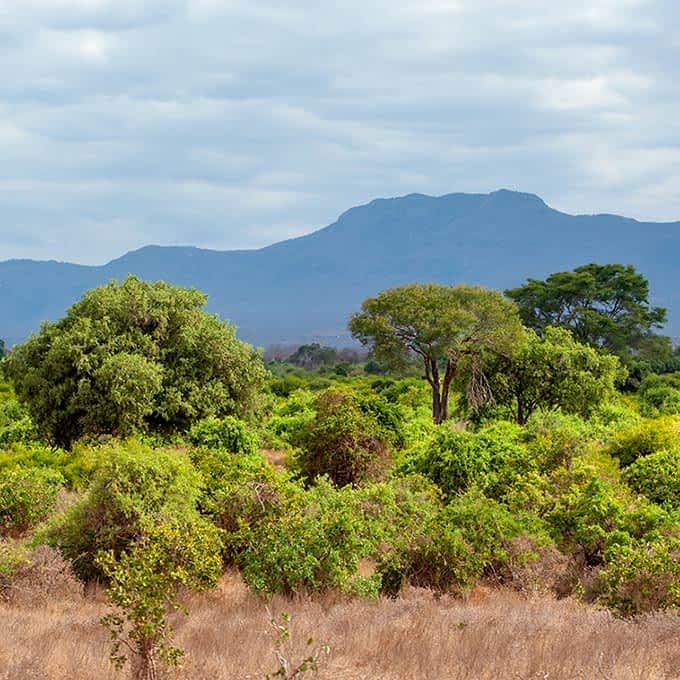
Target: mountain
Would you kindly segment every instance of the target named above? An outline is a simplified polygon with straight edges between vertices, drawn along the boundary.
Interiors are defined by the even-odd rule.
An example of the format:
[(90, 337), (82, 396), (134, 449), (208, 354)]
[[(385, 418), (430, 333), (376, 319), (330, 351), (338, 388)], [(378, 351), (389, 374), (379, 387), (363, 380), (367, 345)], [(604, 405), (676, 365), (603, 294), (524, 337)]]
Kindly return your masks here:
[(51, 261), (11, 260), (0, 262), (0, 334), (10, 345), (37, 329), (42, 321), (57, 319), (87, 289), (132, 273), (149, 280), (163, 279), (178, 285), (198, 287), (209, 294), (209, 309), (239, 325), (242, 338), (261, 345), (277, 342), (303, 342), (317, 337), (336, 345), (348, 340), (346, 325), (349, 314), (368, 296), (390, 286), (414, 281), (467, 282), (502, 289), (522, 284), (528, 277), (539, 278), (591, 262), (632, 264), (650, 280), (653, 303), (669, 308), (668, 334), (680, 336), (680, 285), (675, 268), (680, 255), (680, 223), (647, 223), (613, 215), (569, 215), (551, 208), (535, 195), (502, 190), (487, 194), (450, 194), (438, 197), (413, 194), (397, 198), (379, 199), (347, 211), (334, 223), (316, 232), (257, 250), (241, 251), (214, 251), (188, 247), (146, 246), (101, 266), (93, 267)]

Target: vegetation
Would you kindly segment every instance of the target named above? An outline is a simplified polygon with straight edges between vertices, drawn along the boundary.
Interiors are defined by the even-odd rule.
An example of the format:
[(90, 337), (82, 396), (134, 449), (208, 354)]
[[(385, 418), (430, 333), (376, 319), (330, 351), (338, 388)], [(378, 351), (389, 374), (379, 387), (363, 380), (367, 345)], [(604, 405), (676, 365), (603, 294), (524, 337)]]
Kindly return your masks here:
[(364, 344), (369, 345), (376, 357), (395, 367), (403, 366), (415, 357), (422, 361), (425, 377), (432, 390), (432, 416), (435, 423), (445, 422), (449, 416), (449, 393), (452, 381), (457, 375), (462, 360), (466, 359), (471, 370), (467, 386), (468, 397), (473, 404), (481, 405), (489, 399), (485, 378), (479, 369), (483, 353), (508, 354), (520, 333), (520, 325), (517, 309), (497, 292), (478, 287), (461, 285), (452, 287), (435, 284), (412, 284), (390, 289), (373, 298), (364, 301), (361, 312), (354, 315), (349, 324), (352, 334)]
[[(680, 609), (680, 416), (673, 407), (680, 385), (678, 374), (647, 374), (633, 393), (618, 390), (625, 373), (617, 356), (578, 341), (567, 328), (545, 327), (540, 333), (521, 327), (514, 304), (492, 291), (466, 286), (415, 285), (392, 289), (366, 301), (350, 325), (375, 355), (344, 372), (322, 363), (311, 370), (277, 359), (267, 376), (258, 354), (235, 339), (232, 330), (201, 311), (197, 293), (131, 280), (86, 294), (86, 308), (105, 302), (106, 313), (81, 316), (79, 302), (66, 319), (46, 327), (9, 357), (11, 384), (0, 384), (0, 596), (11, 601), (33, 580), (106, 587), (109, 611), (98, 613), (112, 638), (111, 659), (117, 667), (129, 661), (134, 678), (154, 678), (157, 663), (178, 664), (184, 657), (176, 612), (199, 600), (198, 594), (237, 574), (252, 592), (275, 601), (298, 594), (397, 598), (411, 587), (425, 588), (443, 597), (471, 596), (480, 589), (502, 589), (597, 603), (624, 617)], [(164, 321), (189, 339), (205, 321), (205, 339), (226, 331), (231, 343), (210, 345), (223, 366), (244, 368), (234, 391), (206, 367), (205, 353), (198, 368), (188, 359), (166, 366), (157, 360), (170, 345), (165, 331), (147, 333), (128, 317), (138, 302), (144, 310), (157, 293), (177, 315), (195, 319), (191, 330)], [(79, 395), (92, 394), (104, 364), (115, 373), (124, 363), (143, 385), (118, 401), (101, 390), (88, 421), (68, 395), (79, 375)], [(32, 357), (51, 363), (57, 355), (79, 358), (38, 404), (25, 400), (27, 383), (16, 371)], [(275, 676), (316, 665), (321, 647), (300, 650), (301, 665), (288, 662), (279, 639)], [(105, 335), (116, 307), (133, 331)], [(141, 363), (113, 350), (133, 338), (141, 349)], [(163, 378), (146, 407), (147, 364)], [(173, 422), (160, 416), (171, 400), (183, 415)], [(189, 391), (172, 387), (179, 373), (194, 381)], [(104, 403), (120, 411), (93, 425)], [(47, 402), (67, 409), (41, 421)], [(27, 373), (47, 379), (47, 368), (38, 362)], [(374, 373), (370, 360), (392, 366), (389, 373)], [(148, 319), (163, 317), (161, 307), (148, 307)], [(425, 369), (424, 380), (413, 368), (418, 359)], [(52, 561), (58, 578), (44, 576)], [(183, 304), (193, 299), (195, 316)]]
[(506, 291), (507, 295), (518, 304), (523, 323), (540, 333), (548, 326), (569, 328), (579, 341), (622, 355), (641, 350), (653, 335), (653, 329), (661, 327), (666, 322), (666, 310), (660, 307), (652, 307), (649, 302), (649, 285), (646, 279), (631, 266), (616, 264), (587, 264), (571, 271), (551, 274), (545, 281), (530, 279), (523, 286)]
[(517, 423), (524, 425), (535, 410), (540, 408), (546, 410), (558, 408), (564, 412), (588, 416), (598, 405), (614, 396), (616, 383), (621, 382), (625, 374), (616, 356), (601, 353), (576, 341), (568, 330), (548, 326), (540, 336), (530, 330), (526, 331), (524, 340), (516, 346), (512, 354), (504, 356), (494, 355), (486, 372), (489, 377), (489, 384), (496, 403), (510, 408)]
[(41, 331), (13, 350), (6, 367), (20, 401), (25, 404), (40, 434), (52, 444), (69, 449), (74, 441), (86, 435), (127, 436), (138, 431), (184, 431), (200, 418), (229, 415), (247, 416), (255, 410), (265, 374), (259, 355), (249, 346), (235, 338), (235, 329), (202, 310), (207, 298), (196, 290), (182, 289), (163, 283), (147, 283), (130, 276), (122, 284), (114, 282), (86, 293), (59, 322), (43, 325)]

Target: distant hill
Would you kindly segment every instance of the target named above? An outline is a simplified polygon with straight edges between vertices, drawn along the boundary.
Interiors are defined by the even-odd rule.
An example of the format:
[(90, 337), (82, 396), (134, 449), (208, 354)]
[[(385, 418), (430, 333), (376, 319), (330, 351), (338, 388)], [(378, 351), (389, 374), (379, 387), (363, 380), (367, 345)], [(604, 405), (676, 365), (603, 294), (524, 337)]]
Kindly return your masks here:
[(680, 254), (680, 223), (646, 223), (613, 215), (569, 215), (550, 208), (536, 195), (501, 190), (488, 194), (453, 194), (437, 197), (414, 194), (398, 198), (376, 200), (345, 212), (334, 224), (307, 235), (251, 251), (214, 251), (188, 247), (147, 246), (96, 268), (51, 261), (12, 260), (0, 262), (0, 335), (11, 345), (37, 329), (43, 320), (56, 320), (87, 289), (132, 273), (148, 280), (162, 279), (180, 285), (198, 287), (209, 294), (209, 309), (239, 325), (241, 337), (260, 345), (321, 339), (329, 345), (347, 342), (346, 322), (364, 298), (387, 287), (413, 281), (466, 282), (502, 289), (519, 285), (528, 277), (543, 278), (554, 271), (565, 270), (590, 262), (632, 264), (650, 280), (653, 302), (668, 308), (670, 320), (666, 332), (680, 337), (680, 281), (676, 272)]

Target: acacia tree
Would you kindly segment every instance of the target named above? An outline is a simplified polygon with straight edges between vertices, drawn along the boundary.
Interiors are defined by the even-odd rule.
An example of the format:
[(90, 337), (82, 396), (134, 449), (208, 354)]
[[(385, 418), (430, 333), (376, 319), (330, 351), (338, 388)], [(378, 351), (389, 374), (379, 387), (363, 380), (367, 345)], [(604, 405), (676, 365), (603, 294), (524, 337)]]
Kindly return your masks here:
[(473, 403), (482, 403), (491, 396), (481, 369), (481, 357), (486, 352), (508, 354), (521, 332), (521, 325), (516, 305), (503, 297), (501, 293), (476, 286), (465, 285), (451, 286), (415, 283), (389, 289), (364, 301), (361, 312), (353, 315), (349, 323), (351, 333), (364, 344), (370, 346), (376, 357), (394, 367), (402, 365), (417, 356), (422, 361), (426, 378), (432, 389), (432, 414), (434, 422), (438, 424), (447, 420), (450, 387), (464, 358), (472, 369), (467, 385), (468, 396)]
[(485, 370), (496, 402), (513, 409), (517, 423), (523, 425), (537, 408), (559, 408), (568, 413), (575, 413), (586, 416), (601, 402), (614, 394), (617, 380), (621, 380), (626, 376), (618, 357), (604, 353), (576, 341), (567, 329), (548, 327), (540, 337), (529, 328), (512, 355), (492, 356)]
[(122, 283), (113, 282), (88, 292), (72, 306), (60, 321), (44, 324), (40, 331), (15, 349), (5, 361), (18, 398), (24, 403), (41, 434), (53, 444), (67, 448), (82, 435), (112, 434), (119, 437), (143, 429), (165, 431), (186, 430), (197, 418), (229, 415), (246, 416), (254, 410), (267, 373), (260, 356), (251, 346), (237, 339), (234, 327), (203, 310), (207, 297), (198, 290), (180, 288), (161, 282), (149, 283), (130, 276)]
[(587, 264), (571, 271), (553, 273), (544, 280), (530, 279), (523, 286), (505, 291), (506, 295), (518, 304), (522, 320), (526, 326), (540, 333), (548, 326), (567, 327), (578, 341), (616, 353), (623, 356), (640, 351), (655, 336), (652, 329), (661, 327), (666, 320), (666, 309), (659, 307), (652, 307), (649, 302), (649, 285), (647, 280), (631, 266), (619, 264)]

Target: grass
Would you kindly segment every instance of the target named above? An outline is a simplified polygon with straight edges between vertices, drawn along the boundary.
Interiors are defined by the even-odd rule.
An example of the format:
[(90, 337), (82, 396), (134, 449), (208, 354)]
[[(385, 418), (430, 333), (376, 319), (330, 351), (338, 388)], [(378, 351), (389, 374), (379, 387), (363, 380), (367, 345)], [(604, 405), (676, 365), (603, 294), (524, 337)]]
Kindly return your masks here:
[[(546, 596), (525, 597), (515, 592), (478, 588), (465, 600), (434, 596), (428, 591), (410, 589), (400, 599), (371, 602), (330, 596), (289, 600), (275, 596), (268, 605), (276, 620), (283, 611), (290, 615), (290, 640), (282, 645), (284, 654), (294, 666), (321, 644), (330, 645), (330, 655), (322, 659), (318, 678), (350, 680), (368, 679), (525, 680), (660, 680), (680, 677), (680, 615), (666, 612), (631, 621), (614, 618), (609, 612), (568, 599), (558, 601)], [(107, 633), (97, 622), (106, 609), (103, 591), (94, 588), (84, 595), (76, 588), (45, 598), (19, 597), (0, 605), (0, 679), (106, 680), (126, 677), (109, 666)], [(182, 670), (170, 677), (204, 680), (260, 678), (277, 670), (275, 639), (265, 601), (251, 594), (236, 574), (227, 574), (216, 591), (188, 598), (189, 617), (176, 615), (177, 643), (187, 651)], [(310, 635), (315, 641), (307, 646)]]

